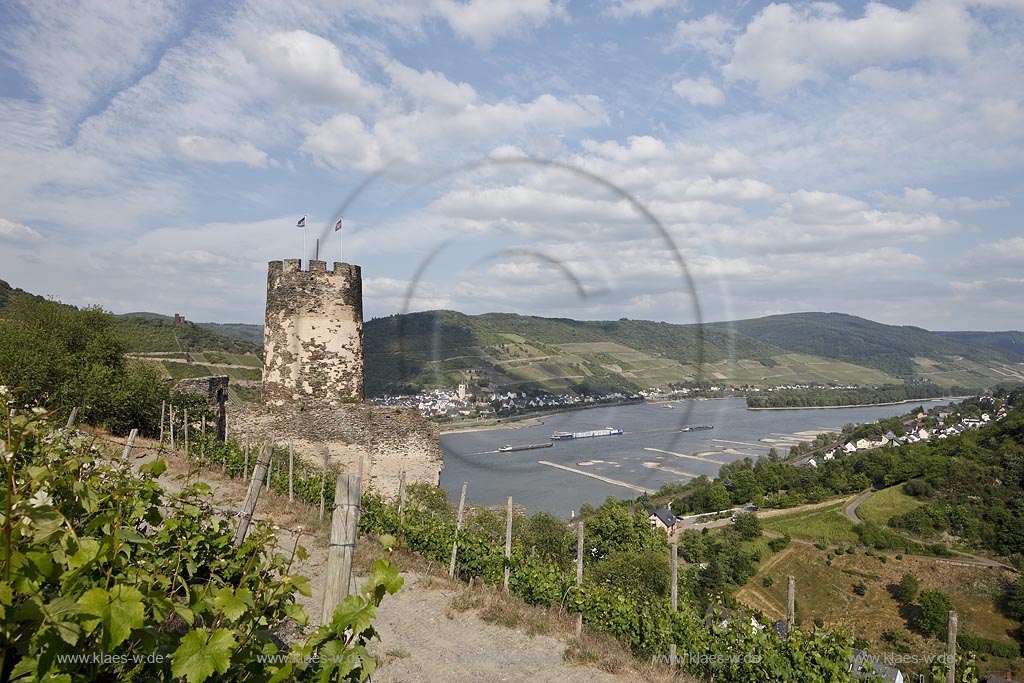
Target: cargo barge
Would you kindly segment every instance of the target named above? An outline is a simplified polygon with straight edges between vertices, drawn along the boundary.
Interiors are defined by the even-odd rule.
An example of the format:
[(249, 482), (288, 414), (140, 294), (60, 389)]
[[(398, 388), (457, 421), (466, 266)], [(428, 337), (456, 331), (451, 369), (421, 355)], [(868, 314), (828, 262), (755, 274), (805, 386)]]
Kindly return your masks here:
[(623, 434), (623, 430), (609, 427), (603, 429), (581, 432), (554, 432), (551, 437), (552, 441), (567, 440), (571, 440), (604, 436), (619, 435)]
[(510, 452), (546, 448), (551, 448), (554, 444), (549, 442), (549, 443), (532, 444), (522, 445), (507, 445), (497, 449), (498, 452)]

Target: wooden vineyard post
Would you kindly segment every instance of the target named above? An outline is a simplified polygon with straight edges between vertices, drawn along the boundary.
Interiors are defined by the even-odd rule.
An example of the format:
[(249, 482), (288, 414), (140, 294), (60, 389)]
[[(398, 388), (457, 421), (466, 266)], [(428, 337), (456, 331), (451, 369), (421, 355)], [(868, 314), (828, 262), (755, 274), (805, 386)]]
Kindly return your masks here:
[(359, 474), (342, 473), (336, 479), (334, 504), (331, 519), (331, 531), (321, 618), (321, 623), (329, 623), (336, 607), (349, 595), (352, 567), (357, 532), (361, 485), (361, 478)]
[(130, 432), (125, 444), (125, 447), (122, 456), (122, 460), (127, 461), (129, 457), (139, 430), (137, 428), (133, 428)]
[(202, 468), (205, 455), (205, 441), (207, 426), (205, 413), (201, 418), (201, 433), (202, 439), (200, 442), (199, 467)]
[(170, 436), (170, 446), (172, 451), (176, 450), (175, 449), (175, 440), (174, 417), (174, 408), (172, 404), (169, 408), (169, 420), (168, 420)]
[(957, 644), (958, 616), (955, 611), (949, 611), (948, 616), (947, 646), (946, 657), (947, 666), (946, 679), (946, 683), (954, 683), (956, 680), (956, 658)]
[(186, 457), (190, 457), (189, 444), (189, 422), (188, 409), (184, 408), (183, 427), (183, 436), (184, 450)]
[(161, 404), (160, 424), (159, 429), (159, 442), (162, 447), (164, 438), (164, 425), (165, 417), (166, 401), (162, 399)]
[(325, 514), (325, 491), (327, 474), (329, 462), (329, 450), (327, 446), (324, 445), (321, 477), (320, 498), (319, 518), (321, 523), (323, 522)]
[(507, 500), (506, 517), (505, 555), (505, 564), (503, 580), (503, 589), (506, 594), (509, 590), (510, 567), (512, 532), (512, 503), (513, 499), (510, 495)]
[(276, 464), (274, 458), (274, 453), (276, 446), (276, 437), (272, 437), (270, 441), (269, 454), (267, 466), (267, 480), (266, 478), (267, 487), (272, 489), (273, 485), (273, 472), (272, 467)]
[(788, 576), (787, 601), (787, 610), (786, 614), (787, 624), (787, 633), (791, 633), (795, 627), (795, 596), (796, 592), (794, 576)]
[(406, 486), (406, 475), (404, 470), (400, 472), (399, 487), (399, 498), (398, 509), (400, 526), (404, 528), (405, 508)]
[(76, 423), (79, 409), (76, 405), (72, 410), (65, 427), (66, 432), (64, 436), (64, 443), (67, 444), (70, 439), (71, 431)]
[(244, 454), (244, 460), (243, 477), (248, 479), (249, 475), (249, 464), (250, 442), (250, 432), (246, 431), (246, 436)]
[(456, 533), (453, 542), (449, 571), (449, 577), (453, 579), (455, 572), (458, 543), (458, 537), (462, 529), (467, 488), (467, 482), (463, 481), (458, 512)]
[(267, 470), (270, 457), (270, 450), (265, 444), (261, 450), (254, 469), (253, 476), (250, 481), (244, 502), (241, 517), (233, 541), (233, 546), (237, 548), (245, 539)]
[[(673, 614), (678, 611), (678, 537), (674, 533), (671, 540), (670, 554), (670, 601)], [(670, 645), (669, 661), (671, 666), (675, 669), (676, 665), (677, 646), (674, 641), (674, 633), (673, 635), (673, 641)]]
[(294, 470), (294, 445), (293, 441), (289, 441), (289, 448), (288, 471), (288, 491), (289, 503), (294, 502), (293, 484)]
[[(577, 589), (581, 588), (583, 575), (583, 560), (584, 538), (584, 522), (581, 518), (578, 524), (576, 571), (576, 585)], [(582, 612), (577, 615), (576, 633), (578, 637), (582, 632)]]

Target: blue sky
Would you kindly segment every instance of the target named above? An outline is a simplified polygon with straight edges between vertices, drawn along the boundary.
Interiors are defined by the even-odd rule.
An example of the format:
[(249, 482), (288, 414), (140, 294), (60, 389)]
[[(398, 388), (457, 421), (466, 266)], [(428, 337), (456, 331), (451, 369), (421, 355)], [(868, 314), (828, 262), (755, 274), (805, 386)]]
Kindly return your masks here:
[[(309, 214), (308, 249), (322, 233), (321, 255), (362, 265), (366, 318), (391, 314), (408, 309), (452, 308), (472, 313), (500, 311), (591, 319), (629, 318), (693, 322), (812, 310), (848, 312), (888, 323), (943, 329), (1022, 329), (1024, 320), (1024, 0), (815, 3), (704, 2), (680, 0), (382, 0), (378, 2), (61, 2), (0, 3), (0, 279), (78, 305), (98, 304), (115, 312), (147, 310), (211, 321), (261, 322), (267, 261), (301, 255), (300, 216)], [(344, 245), (329, 228), (344, 213)]]

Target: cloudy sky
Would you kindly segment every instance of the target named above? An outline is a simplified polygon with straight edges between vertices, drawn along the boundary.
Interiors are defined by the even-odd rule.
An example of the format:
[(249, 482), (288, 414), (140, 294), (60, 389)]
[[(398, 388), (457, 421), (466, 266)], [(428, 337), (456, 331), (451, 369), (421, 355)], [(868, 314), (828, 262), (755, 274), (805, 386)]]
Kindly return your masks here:
[[(401, 0), (300, 2), (261, 0), (232, 2), (31, 0), (0, 5), (0, 280), (77, 305), (98, 304), (117, 313), (142, 310), (182, 314), (192, 320), (262, 322), (267, 260), (300, 257), (304, 236), (295, 221), (308, 214), (308, 252), (322, 236), (321, 256), (362, 265), (366, 318), (435, 307), (595, 319), (718, 320), (809, 310), (848, 312), (888, 323), (943, 329), (1022, 329), (1024, 320), (1024, 0), (937, 0), (831, 3), (703, 2), (699, 0)], [(344, 215), (343, 245), (331, 227)]]

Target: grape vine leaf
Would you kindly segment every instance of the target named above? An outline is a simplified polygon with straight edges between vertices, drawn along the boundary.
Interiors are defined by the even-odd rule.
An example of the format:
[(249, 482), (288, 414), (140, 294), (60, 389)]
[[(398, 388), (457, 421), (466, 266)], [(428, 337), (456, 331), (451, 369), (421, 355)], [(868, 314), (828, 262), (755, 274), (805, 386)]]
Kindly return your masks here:
[(229, 630), (220, 628), (207, 639), (207, 632), (203, 630), (192, 630), (181, 639), (179, 646), (171, 656), (172, 664), (172, 674), (177, 677), (184, 676), (189, 683), (202, 683), (215, 672), (225, 674), (231, 663), (231, 653), (236, 644), (235, 638)]

